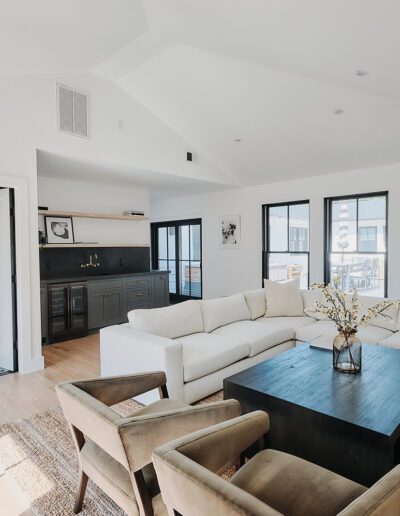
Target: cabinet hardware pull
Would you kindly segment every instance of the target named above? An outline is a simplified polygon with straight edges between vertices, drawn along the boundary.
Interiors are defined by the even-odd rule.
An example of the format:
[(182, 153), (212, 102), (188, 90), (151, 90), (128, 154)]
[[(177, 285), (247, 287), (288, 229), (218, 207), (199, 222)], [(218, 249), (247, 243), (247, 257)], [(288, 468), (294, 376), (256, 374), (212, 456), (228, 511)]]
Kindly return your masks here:
[(137, 282), (136, 280), (136, 284), (142, 284), (146, 283), (142, 280), (138, 280)]
[(136, 293), (136, 296), (138, 297), (142, 297), (145, 295), (142, 293)]

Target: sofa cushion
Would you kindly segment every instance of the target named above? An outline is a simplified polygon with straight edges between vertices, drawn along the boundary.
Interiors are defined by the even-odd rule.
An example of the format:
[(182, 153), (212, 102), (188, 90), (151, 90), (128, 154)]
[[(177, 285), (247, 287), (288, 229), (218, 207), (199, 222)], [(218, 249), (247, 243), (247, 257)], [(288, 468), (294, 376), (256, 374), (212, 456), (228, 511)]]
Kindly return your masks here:
[(263, 288), (244, 292), (244, 296), (249, 310), (251, 319), (254, 320), (258, 318), (265, 316), (266, 306), (265, 290)]
[(202, 333), (198, 333), (177, 339), (177, 342), (182, 342), (183, 352), (183, 364), (184, 382), (189, 382), (212, 373), (230, 365), (248, 356), (250, 351), (248, 343), (237, 341), (214, 334)]
[(217, 329), (211, 334), (221, 336), (233, 342), (237, 342), (246, 343), (249, 347), (249, 356), (253, 356), (284, 342), (294, 339), (294, 331), (290, 324), (283, 324), (283, 321), (279, 324), (269, 319), (267, 324), (258, 324), (260, 320), (268, 320), (263, 318), (255, 321), (244, 321), (236, 322), (226, 326)]
[(238, 471), (231, 479), (232, 483), (262, 501), (280, 514), (291, 515), (295, 514), (311, 516), (335, 516), (368, 489), (337, 474), (305, 460), (273, 449), (261, 451), (242, 467)]
[(325, 303), (325, 297), (320, 289), (311, 289), (307, 290), (302, 288), (301, 294), (303, 301), (304, 309), (304, 313), (313, 318), (319, 320), (329, 320), (327, 316), (319, 311), (315, 311), (315, 305), (316, 301), (320, 302)]
[(250, 319), (250, 313), (243, 293), (239, 293), (231, 296), (207, 300), (200, 301), (201, 310), (203, 315), (204, 327), (204, 332), (210, 332), (219, 327), (238, 321)]
[(133, 329), (160, 336), (172, 339), (178, 338), (187, 335), (204, 331), (203, 322), (199, 301), (190, 300), (185, 302), (170, 306), (161, 308), (149, 309), (141, 309), (130, 311), (128, 315), (129, 324)]
[(299, 283), (297, 279), (284, 282), (277, 282), (266, 279), (264, 281), (266, 301), (266, 317), (291, 316), (304, 316), (304, 311), (303, 302), (299, 287)]
[[(313, 324), (296, 329), (295, 335), (297, 340), (305, 342), (310, 342), (318, 339), (318, 342), (329, 344), (333, 342), (334, 337), (339, 333), (333, 321), (317, 321)], [(392, 335), (391, 331), (381, 328), (373, 326), (367, 326), (365, 327), (360, 327), (357, 335), (362, 343), (373, 344), (377, 344), (382, 340)]]
[[(399, 310), (397, 305), (392, 305), (385, 310), (384, 314), (390, 317), (390, 318), (379, 315), (370, 321), (369, 325), (383, 328), (389, 330), (393, 332), (397, 331), (398, 327), (398, 314)], [(359, 296), (359, 301), (361, 305), (361, 312), (362, 314), (366, 313), (368, 309), (385, 300), (384, 298), (373, 297), (367, 296)]]
[(392, 334), (388, 337), (384, 339), (379, 342), (379, 345), (395, 349), (399, 349), (400, 351), (400, 332), (397, 332)]

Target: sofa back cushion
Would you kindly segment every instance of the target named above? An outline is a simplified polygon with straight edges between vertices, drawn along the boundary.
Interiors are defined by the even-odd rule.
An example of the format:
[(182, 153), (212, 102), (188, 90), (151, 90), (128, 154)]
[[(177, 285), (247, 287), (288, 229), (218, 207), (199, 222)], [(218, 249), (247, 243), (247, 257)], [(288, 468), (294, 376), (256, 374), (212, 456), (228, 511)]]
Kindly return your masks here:
[(315, 319), (320, 320), (328, 320), (329, 318), (324, 314), (320, 312), (315, 312), (315, 305), (316, 301), (323, 302), (321, 303), (325, 304), (325, 298), (320, 289), (313, 289), (309, 290), (301, 289), (301, 295), (303, 300), (304, 310), (305, 314)]
[(266, 309), (266, 304), (265, 291), (262, 287), (261, 289), (257, 289), (249, 291), (244, 292), (244, 296), (250, 313), (251, 320), (254, 320), (264, 316)]
[(303, 300), (299, 288), (299, 281), (296, 279), (283, 282), (278, 282), (265, 279), (264, 281), (266, 301), (266, 317), (295, 316), (304, 316)]
[[(390, 317), (386, 317), (379, 315), (370, 321), (369, 325), (389, 330), (393, 332), (398, 331), (398, 305), (392, 305), (385, 310), (384, 314)], [(359, 296), (359, 302), (362, 306), (361, 307), (361, 314), (366, 313), (368, 309), (383, 301), (384, 298), (373, 297), (367, 296)]]
[(196, 333), (203, 332), (204, 330), (202, 315), (199, 301), (191, 300), (178, 304), (162, 308), (133, 310), (128, 313), (128, 319), (131, 327), (136, 330), (168, 338), (173, 339)]
[(210, 332), (219, 327), (225, 326), (231, 323), (243, 320), (250, 320), (250, 313), (243, 293), (233, 295), (214, 299), (200, 301), (201, 310), (202, 312), (205, 332)]

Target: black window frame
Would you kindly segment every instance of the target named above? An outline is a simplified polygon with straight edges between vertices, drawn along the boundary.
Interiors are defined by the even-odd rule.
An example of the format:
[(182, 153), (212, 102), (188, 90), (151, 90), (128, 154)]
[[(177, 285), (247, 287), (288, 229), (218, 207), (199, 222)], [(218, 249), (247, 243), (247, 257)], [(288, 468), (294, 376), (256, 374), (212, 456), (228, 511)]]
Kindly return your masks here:
[[(151, 223), (151, 260), (153, 269), (158, 269), (159, 256), (158, 255), (158, 229), (165, 227), (175, 227), (175, 266), (176, 282), (175, 293), (169, 292), (170, 302), (173, 303), (177, 303), (192, 299), (197, 300), (202, 299), (203, 295), (203, 257), (202, 226), (202, 218), (196, 218), (194, 219), (182, 219), (169, 221), (155, 222)], [(179, 237), (179, 227), (189, 225), (200, 225), (200, 260), (191, 260), (191, 254), (190, 243), (189, 246), (189, 260), (180, 260)], [(181, 294), (180, 291), (180, 273), (179, 262), (181, 261), (189, 261), (189, 263), (193, 261), (200, 262), (200, 297)], [(171, 261), (169, 259), (168, 246), (167, 249), (167, 261)], [(191, 281), (188, 282), (191, 286)]]
[[(264, 278), (269, 278), (269, 255), (274, 254), (307, 255), (308, 259), (307, 282), (307, 289), (310, 285), (310, 200), (300, 200), (298, 201), (292, 201), (276, 203), (262, 204), (262, 229), (263, 235), (262, 243), (263, 241), (262, 262), (262, 272), (263, 276), (262, 281), (264, 281)], [(303, 204), (307, 204), (309, 208), (308, 229), (308, 251), (290, 251), (290, 219), (289, 214), (290, 210), (290, 206), (299, 205)], [(270, 249), (269, 218), (269, 210), (276, 207), (287, 207), (288, 211), (287, 236), (288, 241), (287, 246), (288, 251), (271, 251)]]
[[(332, 219), (332, 205), (334, 201), (348, 200), (357, 199), (356, 216), (357, 239), (356, 237), (357, 251), (342, 251), (338, 254), (347, 254), (352, 255), (356, 254), (363, 255), (384, 255), (384, 297), (387, 298), (388, 288), (388, 237), (389, 215), (389, 191), (379, 191), (359, 194), (328, 197), (324, 198), (324, 226), (325, 230), (324, 235), (324, 279), (325, 283), (329, 283), (330, 279), (330, 255), (339, 253), (332, 251), (332, 241), (331, 237), (332, 233), (331, 223)], [(375, 197), (385, 197), (385, 228), (384, 233), (385, 247), (386, 251), (382, 252), (364, 251), (359, 251), (359, 212), (358, 203), (360, 199), (372, 198)]]

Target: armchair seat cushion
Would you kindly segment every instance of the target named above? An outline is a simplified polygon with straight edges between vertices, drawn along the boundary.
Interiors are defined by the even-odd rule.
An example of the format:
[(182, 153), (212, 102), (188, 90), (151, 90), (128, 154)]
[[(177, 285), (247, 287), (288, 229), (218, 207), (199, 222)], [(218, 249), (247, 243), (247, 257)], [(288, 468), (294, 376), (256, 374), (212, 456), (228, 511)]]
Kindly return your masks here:
[(184, 382), (189, 382), (206, 375), (210, 374), (234, 363), (248, 356), (250, 351), (248, 343), (223, 337), (215, 334), (203, 333), (199, 333), (176, 339), (183, 344), (183, 366)]
[(176, 410), (189, 407), (191, 406), (181, 401), (164, 398), (135, 410), (132, 414), (132, 416), (140, 416), (153, 414), (157, 413), (161, 413), (167, 411)]
[(235, 485), (251, 494), (279, 512), (286, 515), (307, 516), (320, 516), (322, 506), (324, 516), (331, 516), (336, 515), (343, 509), (367, 490), (365, 487), (307, 461), (285, 453), (269, 449), (259, 453), (247, 463), (231, 478), (231, 482)]
[[(294, 331), (290, 323), (278, 322), (271, 319), (262, 318), (255, 321), (245, 321), (235, 322), (226, 326), (214, 330), (213, 335), (217, 335), (236, 342), (246, 343), (249, 347), (249, 356), (254, 356), (264, 351), (282, 343), (294, 339)], [(265, 324), (259, 323), (263, 320)]]

